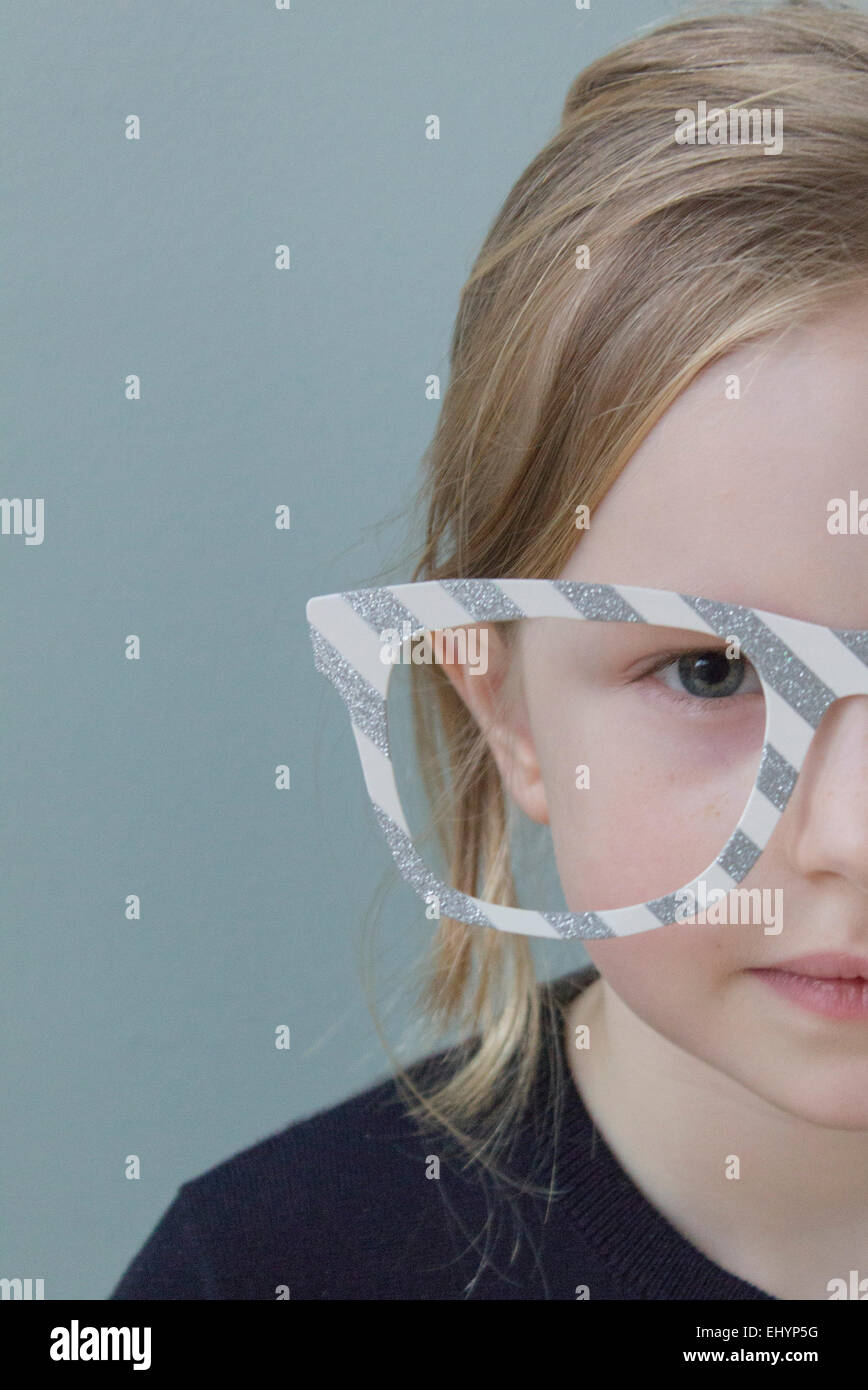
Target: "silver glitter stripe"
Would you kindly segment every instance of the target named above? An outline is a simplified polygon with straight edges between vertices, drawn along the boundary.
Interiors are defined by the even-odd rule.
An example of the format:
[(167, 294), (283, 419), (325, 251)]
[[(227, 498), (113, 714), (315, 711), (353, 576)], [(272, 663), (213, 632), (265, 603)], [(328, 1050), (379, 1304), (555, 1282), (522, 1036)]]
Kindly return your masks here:
[(360, 674), (327, 640), (317, 628), (309, 624), (316, 666), (335, 686), (348, 708), (352, 722), (365, 734), (386, 757), (390, 757), (388, 740), (386, 702), (377, 690), (366, 681)]
[(794, 767), (771, 744), (764, 744), (756, 783), (760, 790), (781, 813), (787, 805), (798, 775)]
[(740, 830), (736, 830), (716, 861), (736, 882), (740, 882), (748, 873), (760, 855), (761, 851), (754, 841)]
[(595, 585), (573, 581), (550, 581), (576, 608), (586, 619), (606, 621), (630, 621), (645, 622), (644, 618), (610, 585)]
[(591, 912), (580, 913), (562, 912), (542, 912), (538, 914), (549, 922), (563, 939), (601, 939), (617, 935), (600, 917)]
[(679, 907), (678, 894), (674, 893), (643, 904), (663, 925), (673, 923), (677, 918), (677, 911)]
[(858, 630), (843, 630), (831, 629), (836, 637), (861, 661), (868, 667), (868, 631)]
[(475, 925), (494, 927), (494, 923), (478, 908), (469, 896), (445, 885), (426, 867), (411, 840), (382, 808), (372, 803), (378, 821), (402, 875), (422, 897), (431, 892), (437, 897), (441, 915), (454, 917), (459, 920), (469, 920)]
[(752, 609), (733, 606), (681, 593), (681, 598), (690, 606), (722, 637), (737, 636), (747, 656), (777, 693), (814, 728), (818, 726), (826, 710), (835, 698), (834, 692), (827, 686), (761, 621)]
[(389, 629), (400, 629), (403, 622), (408, 621), (415, 630), (422, 626), (414, 614), (393, 594), (381, 588), (350, 591), (343, 591), (341, 597), (366, 621), (380, 634)]
[(524, 611), (509, 598), (493, 580), (456, 579), (439, 581), (441, 587), (460, 604), (477, 621), (499, 621), (524, 617)]

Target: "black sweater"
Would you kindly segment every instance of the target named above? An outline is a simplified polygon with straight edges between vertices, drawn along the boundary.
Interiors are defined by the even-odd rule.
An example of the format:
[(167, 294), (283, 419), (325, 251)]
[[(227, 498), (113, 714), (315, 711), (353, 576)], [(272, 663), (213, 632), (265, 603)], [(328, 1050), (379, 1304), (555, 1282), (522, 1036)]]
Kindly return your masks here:
[[(111, 1299), (303, 1300), (368, 1299), (769, 1300), (772, 1296), (720, 1268), (680, 1235), (646, 1199), (622, 1169), (590, 1119), (568, 1068), (561, 1031), (549, 1026), (533, 1095), (502, 1164), (511, 1176), (549, 1188), (555, 1164), (556, 1199), (504, 1189), (476, 1165), (470, 1165), (446, 1136), (420, 1130), (407, 1115), (392, 1079), (261, 1140), (184, 1184), (112, 1293)], [(548, 985), (557, 1008), (597, 976), (592, 968)], [(411, 1075), (429, 1081), (458, 1054), (449, 1050), (411, 1066)]]

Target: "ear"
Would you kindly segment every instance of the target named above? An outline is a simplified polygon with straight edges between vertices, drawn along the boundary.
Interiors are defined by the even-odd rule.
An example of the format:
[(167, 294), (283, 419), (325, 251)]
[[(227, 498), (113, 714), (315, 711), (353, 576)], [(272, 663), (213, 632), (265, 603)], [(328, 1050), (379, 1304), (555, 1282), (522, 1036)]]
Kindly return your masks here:
[(442, 668), (483, 732), (496, 762), (506, 791), (526, 815), (540, 824), (549, 824), (549, 819), (544, 784), (531, 731), (524, 690), (520, 658), (511, 644), (506, 644), (495, 628), (485, 624), (477, 624), (479, 640), (471, 642), (468, 635), (467, 654), (477, 653), (478, 661), (441, 661)]

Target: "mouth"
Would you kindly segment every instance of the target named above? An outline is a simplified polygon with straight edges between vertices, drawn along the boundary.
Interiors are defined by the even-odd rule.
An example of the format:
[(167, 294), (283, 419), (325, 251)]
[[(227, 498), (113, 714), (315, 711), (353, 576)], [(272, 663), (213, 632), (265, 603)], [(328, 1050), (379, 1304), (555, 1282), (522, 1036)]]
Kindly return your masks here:
[(749, 973), (774, 992), (807, 1011), (835, 1020), (868, 1021), (868, 958), (846, 953), (826, 952), (804, 956), (781, 962), (771, 967), (749, 969)]

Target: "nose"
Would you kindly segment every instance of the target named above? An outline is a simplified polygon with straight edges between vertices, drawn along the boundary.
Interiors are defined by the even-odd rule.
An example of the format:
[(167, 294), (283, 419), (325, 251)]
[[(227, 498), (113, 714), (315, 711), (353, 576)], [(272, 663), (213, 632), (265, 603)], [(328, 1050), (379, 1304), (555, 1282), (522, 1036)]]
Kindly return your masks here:
[(868, 895), (868, 695), (855, 695), (835, 700), (828, 708), (816, 731), (782, 821), (789, 821), (788, 855), (795, 868), (806, 877), (822, 874), (835, 874), (850, 881)]

